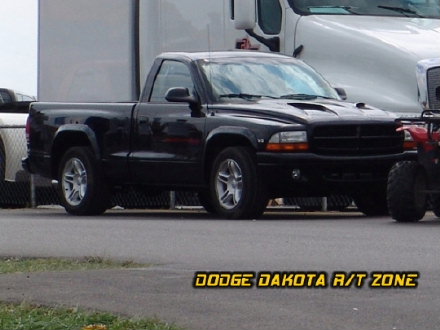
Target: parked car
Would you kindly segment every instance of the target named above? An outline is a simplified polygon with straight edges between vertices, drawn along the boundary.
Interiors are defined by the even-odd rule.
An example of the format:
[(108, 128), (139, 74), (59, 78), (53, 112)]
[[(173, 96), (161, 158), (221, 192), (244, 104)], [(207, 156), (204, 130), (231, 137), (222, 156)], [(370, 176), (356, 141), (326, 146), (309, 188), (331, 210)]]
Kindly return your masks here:
[(23, 206), (29, 199), (29, 195), (27, 186), (29, 185), (29, 175), (24, 170), (21, 165), (21, 160), (26, 154), (25, 124), (29, 109), (30, 102), (35, 101), (35, 97), (29, 96), (13, 90), (5, 88), (0, 88), (0, 207)]

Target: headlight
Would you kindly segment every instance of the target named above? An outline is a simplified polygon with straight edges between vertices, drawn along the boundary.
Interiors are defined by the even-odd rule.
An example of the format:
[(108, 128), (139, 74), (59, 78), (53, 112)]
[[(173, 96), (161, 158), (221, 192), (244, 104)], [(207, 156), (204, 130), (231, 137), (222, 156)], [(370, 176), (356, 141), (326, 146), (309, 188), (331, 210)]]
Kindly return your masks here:
[(275, 134), (270, 138), (266, 147), (266, 151), (290, 152), (295, 151), (305, 151), (309, 149), (307, 137), (307, 131), (289, 131), (287, 132), (280, 132)]
[(407, 150), (413, 150), (417, 149), (417, 142), (415, 141), (414, 140), (411, 134), (408, 130), (404, 130), (404, 149)]
[(440, 88), (440, 58), (423, 59), (417, 63), (416, 73), (417, 77), (418, 89), (419, 100), (424, 110), (437, 109), (440, 105), (439, 95), (438, 95)]

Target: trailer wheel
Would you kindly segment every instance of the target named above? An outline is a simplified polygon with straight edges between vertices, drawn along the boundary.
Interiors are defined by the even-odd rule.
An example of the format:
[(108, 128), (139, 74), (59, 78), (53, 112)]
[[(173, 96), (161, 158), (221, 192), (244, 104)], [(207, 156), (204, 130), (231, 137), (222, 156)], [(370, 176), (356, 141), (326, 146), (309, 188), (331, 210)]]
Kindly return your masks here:
[(223, 217), (234, 219), (258, 218), (264, 211), (269, 200), (265, 190), (262, 178), (258, 176), (255, 157), (255, 153), (250, 148), (240, 146), (238, 147), (229, 147), (220, 152), (214, 161), (211, 171), (210, 180), (210, 198), (214, 212)]
[(58, 178), (58, 191), (60, 198), (62, 204), (68, 213), (75, 215), (97, 215), (103, 213), (110, 205), (110, 195), (108, 186), (103, 177), (99, 162), (95, 158), (90, 148), (86, 147), (72, 147), (65, 153), (60, 162)]
[(388, 210), (387, 201), (386, 184), (376, 186), (372, 189), (373, 188), (367, 188), (360, 192), (353, 195), (353, 199), (359, 211), (363, 213), (368, 216), (385, 216), (389, 214)]
[(388, 195), (388, 205), (391, 217), (399, 222), (416, 222), (423, 218), (425, 214), (427, 205), (426, 182), (426, 176), (422, 167), (416, 161), (403, 161), (395, 164), (392, 168), (389, 174), (387, 191)]

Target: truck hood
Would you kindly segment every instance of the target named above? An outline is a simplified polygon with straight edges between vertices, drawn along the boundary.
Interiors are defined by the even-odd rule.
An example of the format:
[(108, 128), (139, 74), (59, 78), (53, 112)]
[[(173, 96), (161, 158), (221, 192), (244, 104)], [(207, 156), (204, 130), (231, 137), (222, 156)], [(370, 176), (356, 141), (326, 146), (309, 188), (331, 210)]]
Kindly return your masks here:
[(301, 18), (297, 26), (295, 46), (303, 45), (304, 49), (299, 57), (318, 71), (336, 87), (341, 87), (345, 89), (349, 100), (364, 102), (386, 110), (403, 113), (417, 113), (421, 111), (421, 107), (418, 101), (418, 95), (416, 71), (417, 62), (423, 59), (440, 58), (440, 19), (428, 19), (397, 17), (385, 17), (334, 15), (309, 15)]
[(312, 25), (326, 26), (326, 28), (334, 31), (336, 36), (345, 37), (349, 35), (362, 41), (373, 45), (377, 45), (381, 44), (390, 48), (395, 48), (401, 51), (406, 51), (407, 54), (417, 59), (434, 58), (440, 57), (440, 19), (413, 18), (405, 17), (384, 17), (345, 15), (312, 15), (302, 18)]
[(281, 100), (268, 100), (264, 99), (256, 102), (251, 102), (248, 104), (224, 104), (215, 106), (215, 108), (220, 115), (231, 115), (237, 117), (242, 117), (260, 119), (272, 121), (282, 122), (286, 124), (309, 124), (321, 122), (331, 122), (335, 121), (340, 122), (366, 121), (389, 122), (393, 121), (397, 118), (395, 114), (372, 107), (363, 103), (353, 103), (334, 100), (318, 99), (310, 101), (279, 99)]

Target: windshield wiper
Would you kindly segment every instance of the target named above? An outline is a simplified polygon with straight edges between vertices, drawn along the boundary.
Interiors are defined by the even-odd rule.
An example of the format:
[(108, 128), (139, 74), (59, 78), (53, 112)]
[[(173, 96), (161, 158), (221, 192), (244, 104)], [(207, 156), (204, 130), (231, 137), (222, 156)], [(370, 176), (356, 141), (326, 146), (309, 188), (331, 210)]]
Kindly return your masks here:
[(353, 12), (353, 7), (349, 6), (333, 5), (325, 5), (321, 6), (310, 6), (306, 7), (310, 10), (310, 8), (320, 8), (327, 9), (325, 8), (332, 9), (341, 9), (345, 10), (349, 13), (357, 15), (361, 15), (360, 14), (354, 11)]
[(376, 6), (379, 8), (393, 11), (398, 12), (408, 17), (410, 17), (409, 16), (405, 14), (410, 14), (420, 18), (423, 17), (414, 10), (407, 8), (390, 6), (380, 5)]
[(306, 100), (310, 100), (318, 98), (330, 99), (334, 99), (331, 97), (323, 96), (319, 95), (303, 94), (286, 94), (288, 95), (283, 95), (278, 98), (283, 99), (289, 99)]
[(246, 93), (232, 93), (230, 94), (225, 94), (219, 95), (219, 98), (240, 98), (248, 100), (255, 98), (260, 98), (265, 97), (269, 98), (276, 99), (276, 97), (267, 95), (248, 94)]

